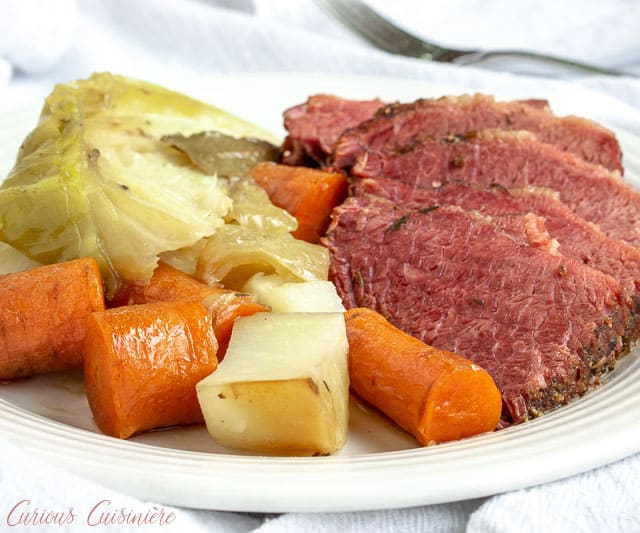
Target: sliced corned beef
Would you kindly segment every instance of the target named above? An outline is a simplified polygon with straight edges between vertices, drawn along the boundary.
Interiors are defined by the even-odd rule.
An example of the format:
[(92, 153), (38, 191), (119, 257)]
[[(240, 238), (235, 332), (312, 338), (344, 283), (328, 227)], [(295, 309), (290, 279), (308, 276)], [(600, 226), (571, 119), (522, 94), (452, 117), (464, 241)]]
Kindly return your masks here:
[(521, 101), (497, 102), (492, 96), (477, 95), (447, 96), (436, 99), (423, 99), (407, 104), (391, 104), (377, 111), (373, 118), (343, 133), (334, 145), (333, 164), (343, 169), (352, 166), (359, 155), (365, 152), (387, 151), (404, 146), (426, 136), (440, 137), (491, 128), (510, 130), (527, 130), (535, 133), (541, 141), (554, 145), (560, 149), (574, 154), (587, 161), (600, 164), (609, 169), (622, 172), (621, 151), (614, 134), (609, 130), (589, 120), (573, 116), (558, 117), (535, 105), (529, 105)]
[(328, 155), (332, 152), (335, 141), (345, 129), (351, 128), (372, 117), (376, 110), (382, 107), (385, 103), (378, 99), (370, 100), (350, 100), (324, 94), (320, 94), (309, 97), (306, 102), (286, 110), (284, 114), (284, 126), (288, 132), (288, 136), (284, 143), (282, 161), (287, 164), (295, 165), (304, 163), (309, 159), (320, 165), (324, 164)]
[(425, 207), (429, 205), (458, 205), (467, 210), (477, 210), (490, 215), (501, 215), (511, 213), (526, 213), (530, 209), (523, 209), (521, 205), (505, 187), (495, 185), (488, 187), (481, 187), (458, 181), (453, 181), (434, 187), (416, 187), (396, 179), (390, 179), (381, 177), (354, 180), (350, 187), (350, 195), (359, 196), (367, 194), (379, 196), (392, 201), (397, 204), (410, 209), (416, 209)]
[[(324, 165), (333, 151), (333, 146), (340, 135), (346, 130), (352, 128), (373, 117), (376, 111), (387, 104), (378, 99), (368, 100), (352, 100), (326, 94), (317, 94), (308, 98), (306, 102), (293, 107), (284, 112), (284, 125), (288, 133), (283, 146), (282, 162), (291, 165)], [(517, 101), (545, 112), (550, 113), (550, 108), (547, 100), (533, 98)]]
[[(595, 226), (573, 212), (569, 207), (559, 200), (556, 193), (548, 189), (529, 187), (509, 190), (500, 186), (481, 188), (463, 183), (454, 182), (435, 188), (414, 187), (395, 180), (379, 178), (358, 180), (352, 185), (352, 192), (357, 195), (371, 194), (383, 197), (407, 208), (418, 209), (434, 205), (456, 205), (468, 210), (476, 210), (495, 217), (493, 221), (500, 221), (497, 217), (516, 213), (532, 213), (544, 218), (544, 229), (557, 243), (557, 252), (580, 261), (615, 278), (625, 293), (624, 304), (628, 311), (628, 323), (625, 336), (631, 343), (639, 339), (638, 315), (640, 311), (640, 250), (626, 242), (608, 237)], [(535, 240), (531, 231), (528, 236), (530, 242)], [(502, 226), (505, 230), (510, 231), (508, 227)]]
[(383, 177), (397, 180), (419, 187), (430, 187), (453, 181), (463, 181), (484, 187), (496, 184), (511, 188), (532, 185), (557, 190), (561, 200), (582, 217), (597, 224), (604, 233), (613, 238), (624, 240), (635, 245), (640, 245), (640, 193), (624, 182), (616, 172), (610, 172), (598, 165), (593, 165), (543, 142), (538, 141), (530, 133), (486, 130), (468, 135), (460, 135), (439, 140), (427, 139), (393, 153), (364, 153), (359, 156), (352, 170), (353, 175), (361, 177)]
[(620, 287), (612, 277), (572, 259), (523, 243), (499, 228), (490, 217), (455, 206), (429, 207), (409, 211), (379, 196), (351, 197), (336, 210), (334, 220), (325, 240), (330, 252), (330, 275), (347, 307), (366, 306), (377, 310), (398, 327), (431, 345), (457, 352), (487, 369), (501, 389), (507, 410), (513, 421), (522, 421), (565, 403), (598, 383), (598, 376), (613, 365), (618, 354), (624, 349), (620, 331), (624, 328), (620, 302)]

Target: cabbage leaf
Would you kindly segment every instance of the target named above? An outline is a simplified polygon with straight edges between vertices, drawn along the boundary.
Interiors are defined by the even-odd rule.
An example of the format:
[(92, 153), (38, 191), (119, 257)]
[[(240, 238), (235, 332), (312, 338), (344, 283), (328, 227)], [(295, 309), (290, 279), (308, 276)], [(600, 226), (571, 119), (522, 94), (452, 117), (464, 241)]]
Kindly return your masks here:
[(150, 278), (160, 253), (190, 247), (223, 226), (233, 203), (215, 175), (204, 174), (182, 153), (161, 141), (162, 135), (175, 134), (190, 135), (199, 131), (215, 130), (234, 136), (248, 136), (274, 141), (272, 135), (220, 109), (152, 84), (101, 72), (87, 79), (56, 86), (45, 102), (38, 124), (22, 144), (14, 167), (0, 189), (0, 238), (33, 260), (45, 264), (93, 255), (100, 264), (108, 294), (112, 293), (120, 281), (143, 282)]

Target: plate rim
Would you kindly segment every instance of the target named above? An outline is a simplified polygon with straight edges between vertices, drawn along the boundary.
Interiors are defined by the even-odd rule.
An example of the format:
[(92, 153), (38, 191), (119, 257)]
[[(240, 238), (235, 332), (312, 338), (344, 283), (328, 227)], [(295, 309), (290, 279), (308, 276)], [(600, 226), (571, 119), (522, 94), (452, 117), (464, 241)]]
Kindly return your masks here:
[[(561, 425), (564, 413), (597, 401), (601, 391), (612, 387), (605, 385), (568, 406), (523, 425), (434, 447), (360, 455), (313, 458), (289, 458), (219, 454), (169, 449), (144, 443), (119, 440), (49, 419), (15, 406), (0, 397), (0, 434), (36, 455), (74, 473), (136, 497), (170, 505), (232, 511), (269, 512), (351, 511), (396, 508), (456, 501), (485, 496), (556, 480), (604, 465), (640, 451), (640, 427), (630, 424), (618, 429), (614, 440), (610, 433), (582, 444), (580, 453), (574, 448), (556, 453), (561, 462), (551, 475), (539, 458), (528, 457), (528, 468), (513, 472), (506, 481), (497, 475), (489, 479), (481, 478), (487, 466), (482, 457), (469, 461), (466, 450), (487, 441), (521, 438), (520, 433), (545, 432), (538, 429), (553, 424)], [(244, 83), (249, 79), (283, 83), (293, 81), (307, 87), (317, 75), (334, 83), (339, 76), (333, 74), (245, 73), (215, 76), (217, 84), (223, 79), (230, 87)], [(375, 76), (349, 75), (338, 78), (354, 90), (366, 83), (402, 84), (424, 89), (426, 93), (443, 90), (446, 86), (422, 80)], [(431, 457), (452, 452), (467, 459), (448, 471), (439, 470)], [(417, 483), (415, 475), (420, 474), (420, 481), (442, 482), (453, 473), (458, 475), (458, 487), (449, 484), (436, 491)], [(163, 490), (163, 483), (156, 481), (191, 483), (189, 493)], [(2, 117), (35, 115), (31, 106), (0, 113)], [(624, 372), (640, 374), (640, 362), (636, 354), (625, 356), (635, 358)], [(105, 452), (125, 454), (114, 464), (99, 460)], [(66, 452), (70, 442), (83, 443), (84, 456)], [(149, 478), (149, 464), (166, 469), (151, 484)], [(640, 141), (634, 134), (617, 130), (624, 143)], [(605, 448), (596, 459), (584, 460), (584, 453)], [(37, 438), (44, 425), (51, 433), (45, 438)], [(252, 483), (254, 490), (249, 498), (245, 492), (247, 483)], [(211, 481), (227, 483), (222, 487), (210, 488)], [(241, 470), (242, 479), (229, 482)], [(336, 475), (341, 485), (336, 487)]]

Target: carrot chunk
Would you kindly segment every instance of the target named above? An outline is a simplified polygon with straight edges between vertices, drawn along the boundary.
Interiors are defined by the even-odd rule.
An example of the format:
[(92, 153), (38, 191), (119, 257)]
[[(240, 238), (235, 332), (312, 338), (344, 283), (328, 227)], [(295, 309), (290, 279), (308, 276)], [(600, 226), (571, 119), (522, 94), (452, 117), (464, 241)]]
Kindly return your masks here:
[(199, 281), (177, 269), (160, 261), (150, 281), (147, 285), (126, 284), (122, 286), (112, 301), (111, 306), (141, 304), (165, 301), (193, 301), (201, 303), (211, 311), (214, 330), (218, 343), (218, 360), (222, 360), (227, 348), (235, 320), (242, 316), (248, 316), (258, 312), (269, 311), (267, 307), (257, 303), (254, 296), (226, 289), (221, 286), (208, 285)]
[(344, 200), (347, 194), (347, 179), (342, 173), (326, 172), (321, 170), (270, 163), (259, 163), (250, 170), (250, 175), (268, 194), (271, 200), (275, 205), (284, 209), (296, 218), (298, 222), (298, 228), (293, 234), (296, 238), (313, 243), (317, 243), (328, 227), (333, 208)]
[(94, 313), (87, 320), (84, 375), (87, 398), (96, 423), (103, 432), (114, 437), (127, 438), (137, 432), (159, 427), (199, 423), (204, 421), (196, 395), (196, 383), (217, 369), (217, 343), (212, 329), (211, 314), (202, 304), (195, 302), (160, 302), (152, 304), (122, 307)]
[(62, 263), (49, 265), (0, 276), (0, 379), (12, 379), (23, 378), (37, 374), (82, 367), (83, 361), (82, 352), (86, 319), (92, 312), (101, 310), (105, 307), (102, 280), (97, 262), (92, 258), (82, 258)]
[(453, 353), (431, 347), (396, 328), (377, 312), (364, 308), (355, 308), (346, 312), (345, 316), (349, 346), (349, 371), (352, 390), (363, 399), (377, 408), (414, 436), (423, 445), (454, 440), (495, 429), (500, 418), (502, 405), (500, 392), (487, 372), (463, 357)]

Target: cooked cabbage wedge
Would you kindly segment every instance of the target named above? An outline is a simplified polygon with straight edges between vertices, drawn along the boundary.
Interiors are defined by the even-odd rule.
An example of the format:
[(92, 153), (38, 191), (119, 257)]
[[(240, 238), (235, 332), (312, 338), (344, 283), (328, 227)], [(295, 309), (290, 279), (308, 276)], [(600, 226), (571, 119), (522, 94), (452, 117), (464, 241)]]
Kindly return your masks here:
[[(327, 280), (329, 261), (328, 251), (324, 247), (296, 239), (289, 233), (297, 228), (297, 220), (284, 210), (273, 205), (266, 192), (249, 177), (229, 181), (229, 194), (234, 204), (225, 219), (228, 223), (219, 229), (200, 246), (196, 272), (196, 277), (207, 283), (222, 283), (229, 288), (240, 290), (247, 280), (258, 273), (277, 274), (286, 282), (317, 280)], [(174, 256), (171, 260), (194, 257), (190, 250), (183, 250), (178, 258)]]
[(285, 210), (273, 205), (266, 191), (250, 178), (232, 180), (230, 185), (229, 194), (232, 200), (232, 207), (226, 218), (227, 221), (234, 222), (243, 227), (265, 234), (284, 234), (295, 231), (298, 225), (297, 220)]
[(81, 256), (93, 256), (98, 260), (109, 292), (114, 290), (120, 279), (137, 282), (149, 279), (161, 252), (190, 247), (223, 225), (232, 203), (214, 175), (204, 175), (185, 155), (160, 141), (161, 135), (176, 133), (187, 135), (204, 130), (217, 130), (229, 135), (257, 137), (275, 141), (270, 134), (224, 111), (155, 85), (105, 73), (56, 87), (45, 102), (38, 125), (22, 144), (15, 166), (0, 189), (0, 238), (34, 260), (43, 263), (59, 262)]
[(328, 276), (329, 259), (327, 248), (296, 239), (288, 233), (272, 234), (264, 234), (239, 225), (228, 224), (209, 238), (199, 258), (196, 277), (207, 283), (221, 282), (227, 287), (239, 291), (249, 278), (260, 272), (267, 274), (275, 273), (288, 282), (315, 280), (326, 280)]
[[(232, 232), (236, 232), (238, 226), (245, 227), (247, 232), (251, 232), (271, 234), (284, 234), (285, 239), (290, 240), (288, 233), (294, 231), (297, 227), (297, 220), (284, 210), (279, 208), (272, 204), (266, 192), (250, 178), (221, 180), (221, 186), (232, 200), (232, 208), (224, 218), (228, 224), (217, 229), (218, 234), (218, 240), (225, 239), (233, 249), (236, 244), (223, 237), (229, 226)], [(191, 276), (196, 276), (198, 262), (203, 251), (207, 245), (207, 239), (203, 239), (192, 246), (162, 253), (159, 258)], [(219, 281), (210, 272), (209, 281)], [(230, 248), (228, 252), (233, 253)]]

